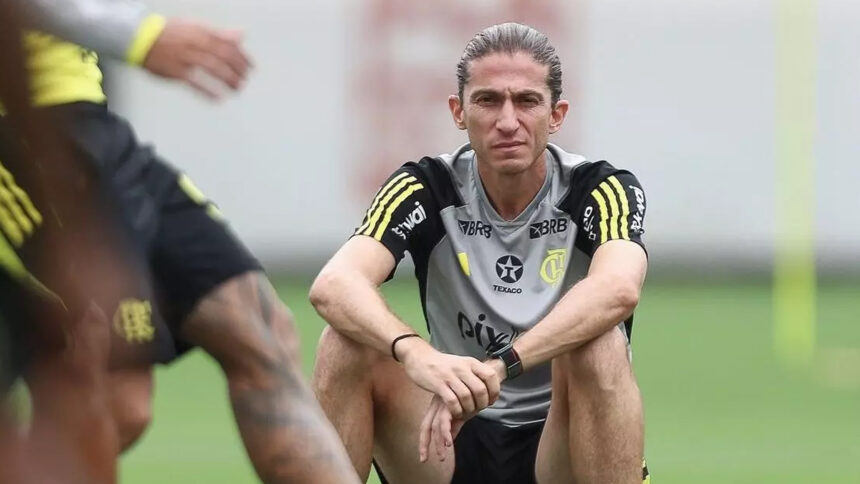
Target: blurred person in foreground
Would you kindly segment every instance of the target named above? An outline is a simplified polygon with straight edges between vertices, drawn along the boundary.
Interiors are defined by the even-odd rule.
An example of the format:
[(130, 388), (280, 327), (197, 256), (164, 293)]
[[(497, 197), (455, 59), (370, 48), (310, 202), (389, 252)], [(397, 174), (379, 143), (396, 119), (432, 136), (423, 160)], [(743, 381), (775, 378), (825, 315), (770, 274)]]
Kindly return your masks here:
[[(447, 100), (456, 127), (467, 132), (469, 143), (448, 154), (407, 163), (393, 173), (377, 194), (357, 231), (324, 267), (311, 288), (310, 300), (330, 325), (321, 336), (313, 381), (314, 391), (344, 442), (360, 477), (367, 477), (372, 459), (386, 481), (397, 483), (637, 483), (649, 480), (644, 464), (642, 403), (629, 357), (632, 319), (648, 264), (641, 236), (645, 205), (643, 190), (634, 175), (602, 161), (591, 162), (547, 142), (549, 135), (559, 130), (570, 106), (561, 98), (561, 63), (544, 34), (524, 25), (509, 23), (487, 27), (468, 43), (457, 67), (458, 93)], [(377, 288), (390, 277), (406, 250), (412, 255), (431, 342), (425, 341), (387, 307)]]
[[(202, 194), (187, 177), (160, 159), (150, 148), (139, 145), (128, 122), (108, 111), (95, 52), (43, 32), (30, 32), (25, 37), (34, 109), (55, 124), (59, 137), (95, 174), (128, 230), (132, 247), (143, 257), (143, 269), (153, 284), (136, 289), (105, 310), (111, 322), (111, 411), (118, 429), (120, 449), (126, 449), (137, 440), (151, 420), (152, 362), (170, 362), (194, 346), (200, 346), (218, 361), (226, 375), (236, 421), (253, 465), (263, 482), (355, 482), (356, 478), (343, 447), (302, 378), (297, 358), (298, 343), (292, 318), (254, 258), (230, 230), (215, 205)], [(166, 19), (133, 2), (96, 0), (38, 1), (30, 5), (33, 25), (125, 58), (163, 77), (178, 79), (211, 96), (219, 94), (212, 81), (238, 90), (250, 69), (238, 32), (210, 28), (195, 22)], [(63, 10), (60, 15), (45, 5)]]
[[(126, 263), (123, 240), (114, 236), (108, 208), (97, 205), (91, 175), (53, 139), (51, 127), (29, 109), (28, 86), (21, 39), (21, 23), (16, 5), (6, 2), (0, 4), (0, 89), (0, 100), (9, 110), (2, 122), (0, 152), (4, 165), (0, 170), (0, 316), (0, 394), (5, 398), (13, 380), (25, 370), (33, 395), (33, 416), (29, 431), (24, 433), (5, 402), (0, 406), (0, 482), (31, 483), (54, 482), (83, 483), (115, 483), (118, 437), (109, 408), (107, 382), (109, 331), (107, 318), (93, 300), (109, 297), (115, 287), (128, 286), (135, 278), (133, 268)], [(24, 267), (22, 257), (32, 259), (31, 273)], [(44, 225), (39, 237), (33, 237), (35, 225)], [(36, 207), (49, 208), (45, 217)], [(57, 231), (60, 216), (65, 227)], [(25, 358), (29, 361), (24, 370), (21, 364)], [(27, 186), (30, 196), (20, 187)]]

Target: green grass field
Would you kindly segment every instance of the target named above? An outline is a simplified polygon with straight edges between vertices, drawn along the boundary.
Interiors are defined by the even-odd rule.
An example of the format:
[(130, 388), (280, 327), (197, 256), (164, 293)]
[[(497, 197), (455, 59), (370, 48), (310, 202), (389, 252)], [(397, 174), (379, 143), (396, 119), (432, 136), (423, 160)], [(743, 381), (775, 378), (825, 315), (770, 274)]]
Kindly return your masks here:
[[(635, 367), (646, 405), (647, 455), (655, 484), (660, 483), (860, 483), (860, 286), (860, 282), (822, 285), (819, 296), (819, 339), (815, 365), (803, 374), (781, 370), (772, 355), (771, 294), (769, 285), (742, 282), (703, 284), (648, 282), (637, 316), (634, 338)], [(142, 441), (121, 460), (122, 483), (256, 483), (234, 425), (220, 372), (209, 357), (197, 351), (170, 367), (158, 370), (154, 408), (154, 423)], [(306, 301), (307, 282), (284, 282), (278, 289), (299, 320), (305, 369), (310, 371), (316, 342), (323, 324)], [(407, 281), (388, 284), (385, 290), (396, 312), (419, 328), (424, 328), (415, 286)]]

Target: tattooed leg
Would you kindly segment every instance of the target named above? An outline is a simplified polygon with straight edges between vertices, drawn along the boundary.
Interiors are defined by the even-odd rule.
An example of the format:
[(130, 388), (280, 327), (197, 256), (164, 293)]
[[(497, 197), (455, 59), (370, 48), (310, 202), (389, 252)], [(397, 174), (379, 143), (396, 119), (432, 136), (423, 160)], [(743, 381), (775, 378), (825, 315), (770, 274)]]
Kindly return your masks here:
[(290, 312), (281, 302), (262, 273), (247, 273), (229, 280), (204, 298), (183, 325), (183, 338), (204, 348), (219, 362), (227, 378), (233, 411), (249, 456), (260, 478), (267, 483), (295, 482), (340, 483), (358, 482), (355, 472), (337, 435), (325, 417), (301, 375), (297, 354), (298, 343)]

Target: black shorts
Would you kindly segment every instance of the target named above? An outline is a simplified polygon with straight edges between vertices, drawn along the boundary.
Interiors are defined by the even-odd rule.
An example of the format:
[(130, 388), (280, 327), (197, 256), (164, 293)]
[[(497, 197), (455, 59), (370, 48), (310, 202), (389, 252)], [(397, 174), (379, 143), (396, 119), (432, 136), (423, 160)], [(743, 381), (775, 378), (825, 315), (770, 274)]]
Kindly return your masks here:
[[(455, 467), (451, 484), (536, 484), (535, 467), (538, 448), (545, 421), (513, 427), (479, 417), (474, 417), (465, 423), (454, 441)], [(651, 483), (647, 467), (643, 461), (643, 484)], [(381, 470), (374, 462), (379, 477), (384, 484), (388, 484)]]
[[(464, 424), (454, 441), (455, 469), (451, 484), (524, 484), (535, 483), (535, 464), (539, 442), (543, 428), (544, 422), (512, 427), (475, 416)], [(381, 469), (373, 462), (382, 483), (388, 484)]]
[[(116, 301), (100, 302), (111, 323), (113, 337), (119, 351), (112, 351), (112, 355), (119, 353), (147, 354), (148, 362), (170, 362), (192, 346), (179, 337), (182, 323), (202, 298), (228, 279), (246, 272), (261, 270), (260, 264), (234, 235), (213, 203), (202, 195), (187, 177), (158, 157), (151, 148), (139, 144), (129, 124), (109, 111), (106, 106), (92, 103), (74, 103), (44, 109), (54, 122), (67, 149), (96, 174), (104, 199), (113, 206), (117, 226), (126, 247), (124, 251), (139, 276), (129, 288), (127, 296)], [(26, 247), (18, 251), (25, 265), (29, 267)]]
[[(535, 467), (538, 448), (545, 421), (536, 423), (513, 427), (478, 417), (475, 417), (466, 422), (454, 441), (455, 459), (455, 468), (452, 484), (536, 484)], [(643, 484), (650, 484), (650, 477), (647, 466), (643, 460)]]
[(455, 457), (455, 469), (452, 483), (461, 484), (471, 483), (524, 484), (535, 483), (535, 465), (540, 438), (545, 422), (536, 423), (513, 427), (479, 417), (475, 417), (466, 422), (455, 439), (454, 445)]

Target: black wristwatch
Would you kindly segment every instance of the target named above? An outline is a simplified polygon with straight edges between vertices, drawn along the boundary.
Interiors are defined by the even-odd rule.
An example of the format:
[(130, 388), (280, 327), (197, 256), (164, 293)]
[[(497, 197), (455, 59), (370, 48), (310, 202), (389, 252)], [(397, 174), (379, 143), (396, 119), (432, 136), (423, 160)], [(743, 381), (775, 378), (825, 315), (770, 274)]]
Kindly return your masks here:
[(506, 368), (507, 379), (510, 380), (522, 374), (523, 370), (521, 359), (513, 347), (513, 343), (508, 343), (508, 344), (496, 350), (488, 355), (492, 358), (498, 358), (502, 360)]

